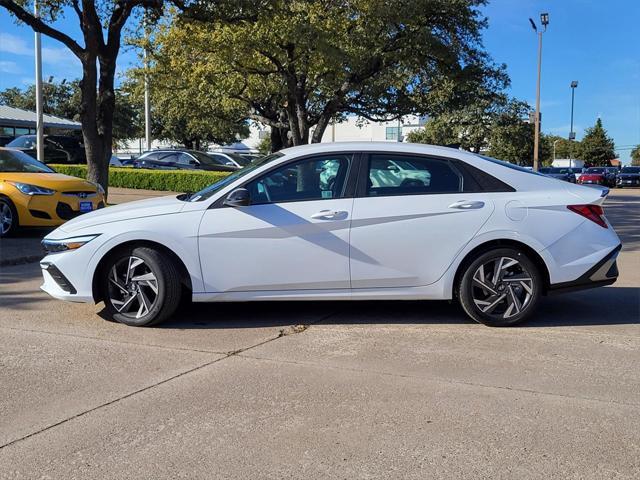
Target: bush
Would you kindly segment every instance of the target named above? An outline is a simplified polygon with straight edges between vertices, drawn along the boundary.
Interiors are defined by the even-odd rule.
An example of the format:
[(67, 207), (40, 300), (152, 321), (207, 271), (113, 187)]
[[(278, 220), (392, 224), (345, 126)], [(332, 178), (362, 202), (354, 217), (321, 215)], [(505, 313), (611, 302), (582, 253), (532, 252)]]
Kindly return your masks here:
[[(228, 176), (229, 172), (198, 171), (137, 169), (125, 167), (109, 167), (109, 186), (125, 188), (181, 192), (196, 192)], [(87, 178), (87, 165), (48, 165), (59, 173), (82, 178)]]

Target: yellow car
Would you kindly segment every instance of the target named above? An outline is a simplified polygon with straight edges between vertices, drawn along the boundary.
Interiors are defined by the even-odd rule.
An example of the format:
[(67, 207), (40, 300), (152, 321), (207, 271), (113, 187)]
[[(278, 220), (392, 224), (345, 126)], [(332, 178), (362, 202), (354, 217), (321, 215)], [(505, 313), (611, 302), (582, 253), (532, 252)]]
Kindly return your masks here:
[(101, 186), (85, 180), (57, 173), (46, 165), (19, 151), (0, 147), (0, 238), (9, 235), (21, 227), (55, 227), (76, 216), (105, 206), (104, 191)]

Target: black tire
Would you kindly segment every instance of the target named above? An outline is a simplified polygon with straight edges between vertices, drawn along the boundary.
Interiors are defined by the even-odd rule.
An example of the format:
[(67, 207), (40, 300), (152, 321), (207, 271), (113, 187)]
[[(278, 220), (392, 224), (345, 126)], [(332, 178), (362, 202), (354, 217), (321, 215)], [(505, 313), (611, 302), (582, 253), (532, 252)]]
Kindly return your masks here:
[[(108, 316), (115, 321), (131, 326), (151, 326), (159, 324), (173, 315), (180, 303), (183, 290), (179, 272), (173, 260), (165, 254), (157, 250), (146, 247), (135, 247), (121, 250), (111, 255), (105, 264), (101, 272), (101, 291)], [(123, 271), (121, 267), (131, 258), (136, 258), (143, 261), (138, 268), (144, 268), (143, 274), (147, 275), (152, 274), (156, 279), (152, 282), (158, 291), (151, 305), (146, 305), (149, 301), (148, 295), (153, 294), (152, 285), (144, 285), (140, 282), (131, 281), (131, 287), (117, 274)], [(135, 313), (124, 311), (121, 306), (113, 303), (130, 301), (125, 308), (140, 309)], [(135, 291), (137, 282), (138, 294), (123, 295), (122, 285)], [(116, 277), (120, 286), (116, 286), (111, 280), (112, 270), (116, 266)], [(141, 306), (140, 297), (146, 300), (145, 304), (146, 310)], [(139, 290), (147, 291), (143, 296)], [(135, 316), (143, 310), (143, 315)], [(124, 267), (127, 272), (131, 269)]]
[[(13, 203), (9, 198), (0, 196), (0, 238), (7, 237), (13, 235), (17, 231), (19, 227), (19, 223), (18, 214), (16, 209)], [(11, 217), (10, 221), (8, 224), (2, 221), (6, 218), (3, 211), (8, 213)]]
[[(466, 313), (474, 320), (489, 326), (499, 327), (512, 326), (529, 318), (535, 309), (543, 288), (543, 282), (541, 274), (533, 261), (521, 250), (514, 248), (496, 248), (484, 252), (475, 259), (466, 264), (458, 282), (457, 289), (459, 302)], [(505, 273), (498, 274), (498, 281), (494, 283), (494, 278), (496, 265), (508, 265), (515, 259), (516, 264), (508, 269), (497, 268)], [(484, 274), (487, 266), (494, 266), (490, 270), (485, 278)], [(531, 280), (523, 281), (517, 281), (521, 278)], [(498, 301), (504, 294), (504, 300)], [(479, 278), (474, 280), (474, 274)], [(478, 281), (484, 279), (484, 283)]]

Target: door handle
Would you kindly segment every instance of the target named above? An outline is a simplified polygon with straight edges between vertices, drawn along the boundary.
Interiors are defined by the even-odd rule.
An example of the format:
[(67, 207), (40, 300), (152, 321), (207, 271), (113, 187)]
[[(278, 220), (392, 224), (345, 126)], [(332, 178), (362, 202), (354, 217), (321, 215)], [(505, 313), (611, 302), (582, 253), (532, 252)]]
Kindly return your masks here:
[(341, 217), (346, 217), (347, 213), (346, 211), (323, 210), (322, 210), (310, 216), (313, 219), (321, 219), (326, 220), (337, 219)]
[(485, 203), (482, 201), (478, 201), (460, 200), (462, 201), (455, 202), (448, 207), (451, 208), (460, 209), (464, 210), (479, 209), (484, 207)]

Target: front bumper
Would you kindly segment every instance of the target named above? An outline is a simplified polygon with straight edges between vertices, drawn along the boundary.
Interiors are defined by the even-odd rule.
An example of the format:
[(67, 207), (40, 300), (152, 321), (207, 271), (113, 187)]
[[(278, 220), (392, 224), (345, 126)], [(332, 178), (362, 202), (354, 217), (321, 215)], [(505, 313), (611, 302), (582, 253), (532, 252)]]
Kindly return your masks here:
[(551, 294), (562, 293), (610, 285), (616, 282), (619, 275), (616, 260), (623, 245), (620, 244), (586, 272), (577, 279), (572, 281), (553, 284), (549, 286), (548, 293)]
[(39, 195), (29, 196), (21, 194), (19, 199), (14, 201), (18, 214), (20, 226), (29, 227), (49, 227), (58, 226), (71, 219), (82, 214), (80, 207), (81, 202), (91, 203), (91, 211), (103, 208), (105, 206), (103, 194), (98, 193), (86, 198), (81, 198), (78, 196), (65, 194), (57, 191), (54, 195)]

